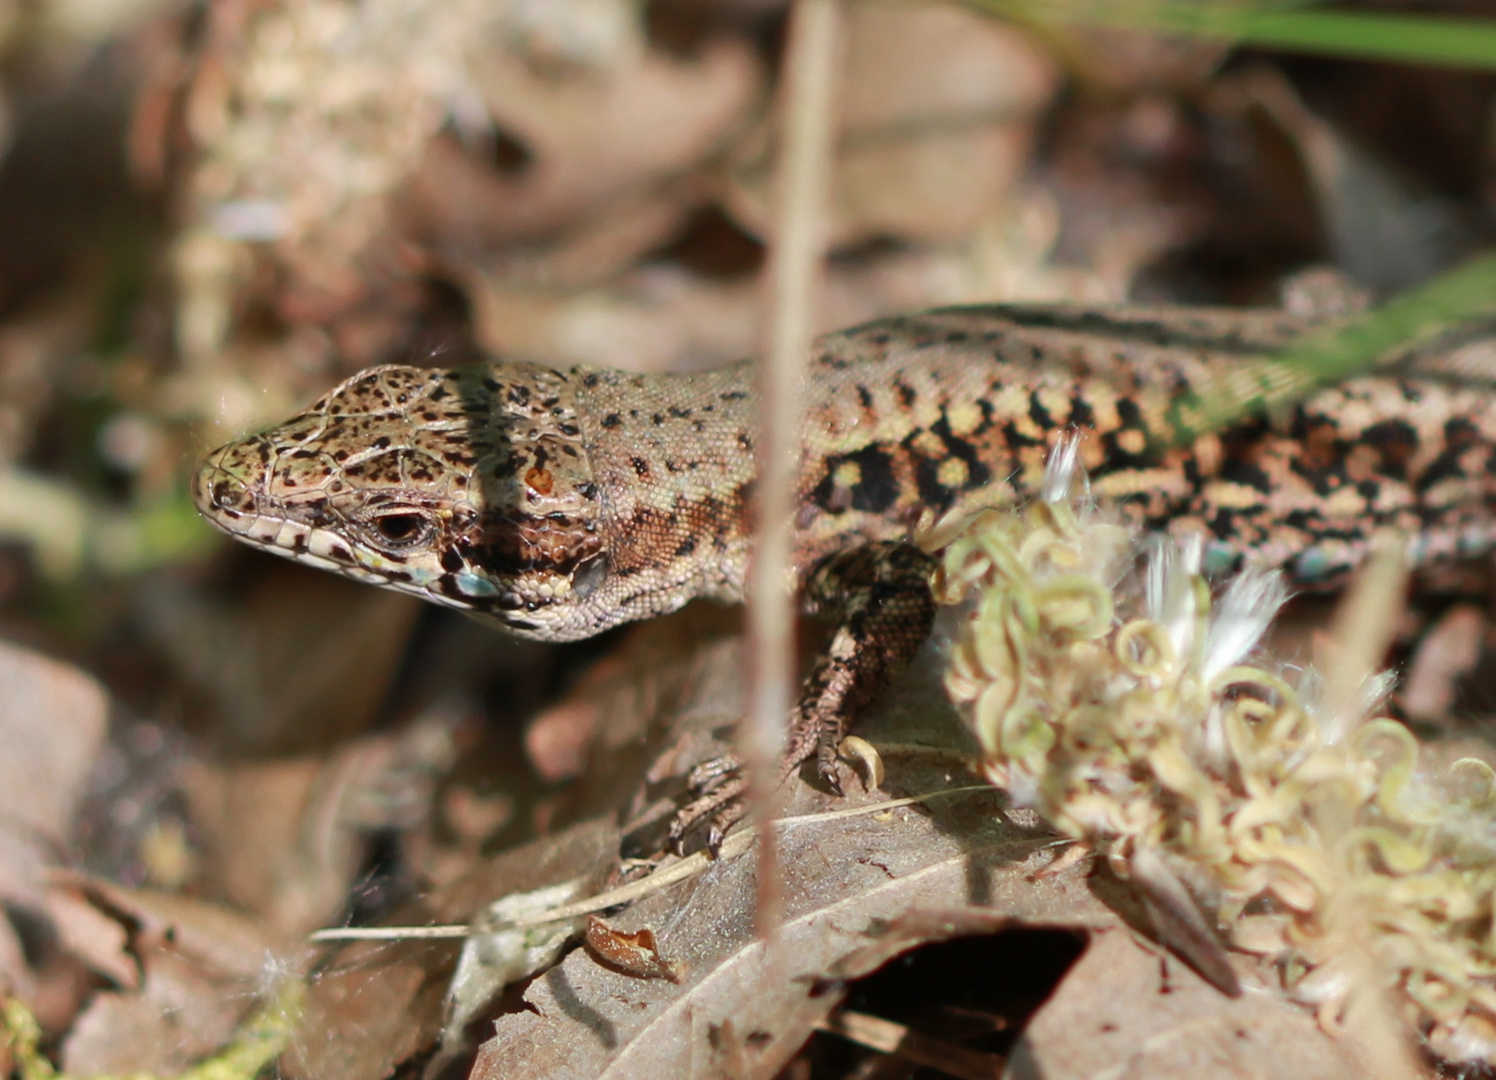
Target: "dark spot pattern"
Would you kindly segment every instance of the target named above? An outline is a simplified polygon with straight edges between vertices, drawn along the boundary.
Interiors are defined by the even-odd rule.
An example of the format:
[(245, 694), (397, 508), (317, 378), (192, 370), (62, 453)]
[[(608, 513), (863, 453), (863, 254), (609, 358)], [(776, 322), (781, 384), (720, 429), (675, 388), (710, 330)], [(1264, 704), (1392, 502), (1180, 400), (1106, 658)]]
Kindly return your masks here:
[(881, 513), (890, 508), (898, 498), (899, 490), (894, 473), (893, 459), (887, 450), (875, 444), (848, 454), (831, 456), (826, 459), (824, 475), (811, 496), (821, 508), (833, 513), (849, 508), (837, 497), (837, 473), (847, 464), (856, 465), (859, 475), (856, 484), (851, 486), (849, 503), (851, 509), (874, 514)]

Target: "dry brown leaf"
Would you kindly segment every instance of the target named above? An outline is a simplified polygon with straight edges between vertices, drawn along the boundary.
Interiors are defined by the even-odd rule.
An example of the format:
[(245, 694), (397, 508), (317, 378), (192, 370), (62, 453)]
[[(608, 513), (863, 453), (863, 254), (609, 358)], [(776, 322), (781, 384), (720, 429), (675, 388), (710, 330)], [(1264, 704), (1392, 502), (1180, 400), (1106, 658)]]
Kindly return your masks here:
[(1227, 998), (1175, 958), (1122, 929), (1097, 932), (1091, 945), (1029, 1025), (1011, 1057), (1007, 1075), (1012, 1080), (1086, 1080), (1102, 1076), (1118, 1080), (1191, 1080), (1201, 1077), (1261, 1080), (1352, 1080), (1365, 1074), (1348, 1045), (1326, 1035), (1309, 1015), (1259, 983), (1239, 998)]
[[(181, 776), (190, 818), (199, 832), (200, 878), (216, 896), (250, 911), (268, 914), (282, 907), (281, 894), (299, 869), (329, 883), (328, 890), (307, 890), (308, 881), (295, 882), (298, 891), (331, 894), (333, 905), (340, 903), (354, 854), (355, 838), (325, 814), (316, 814), (308, 804), (315, 797), (313, 789), (327, 762), (320, 758), (302, 758), (221, 766), (195, 761), (184, 766)], [(312, 926), (320, 925), (330, 915), (315, 910)], [(310, 834), (305, 852), (301, 850), (304, 828)], [(314, 853), (322, 857), (302, 867), (303, 860)]]
[(1447, 719), (1456, 700), (1460, 680), (1474, 670), (1482, 654), (1489, 620), (1481, 608), (1468, 604), (1458, 604), (1446, 611), (1419, 643), (1399, 690), (1399, 699), (1408, 716), (1414, 720), (1435, 721)]
[[(77, 669), (0, 641), (0, 765), (0, 819), (4, 828), (56, 849), (62, 845), (91, 767), (103, 743), (109, 707), (107, 695), (95, 680)], [(0, 868), (0, 895), (33, 902), (40, 896), (34, 885), (12, 882)]]
[[(442, 1029), (449, 981), (457, 964), (460, 942), (358, 943), (334, 952), (320, 967), (308, 990), (301, 1032), (279, 1067), (288, 1080), (380, 1080), (415, 1054), (431, 1049)], [(466, 876), (391, 916), (391, 924), (420, 925), (469, 921), (494, 899), (589, 875), (597, 885), (616, 864), (619, 834), (611, 822), (595, 820), (485, 860)], [(482, 1008), (484, 999), (460, 1004), (476, 1013)]]
[(249, 755), (294, 754), (320, 750), (368, 729), (386, 696), (422, 607), (416, 598), (361, 585), (281, 559), (260, 563), (239, 605), (211, 604), (168, 584), (141, 599), (142, 613), (152, 635), (184, 674), (214, 698), (216, 739), (221, 753)]
[[(465, 279), (473, 303), (474, 337), (485, 348), (499, 354), (538, 356), (558, 365), (584, 363), (641, 371), (701, 369), (751, 355), (762, 346), (761, 290), (756, 280), (708, 280), (669, 267), (645, 267), (629, 273), (609, 288), (570, 293), (516, 287), (498, 279), (471, 277)], [(897, 312), (971, 299), (982, 294), (984, 278), (967, 251), (938, 249), (895, 252), (829, 268), (816, 319), (817, 331), (828, 331)]]
[(561, 78), (537, 72), (517, 58), (499, 56), (475, 67), (471, 75), (497, 128), (522, 145), (527, 155), (522, 166), (507, 175), (489, 168), (458, 171), (450, 160), (440, 171), (441, 189), (432, 188), (420, 172), (407, 199), (426, 225), (420, 232), (442, 248), (471, 251), (507, 242), (542, 240), (554, 232), (707, 162), (755, 109), (765, 86), (761, 61), (744, 41), (723, 38), (708, 43), (695, 58), (680, 58), (655, 50), (643, 50), (605, 71), (583, 71)]
[(712, 189), (706, 179), (693, 173), (638, 191), (625, 191), (598, 210), (543, 239), (479, 249), (465, 234), (480, 215), (469, 198), (482, 205), (495, 198), (503, 206), (502, 192), (491, 190), (497, 181), (492, 172), (452, 139), (438, 138), (429, 145), (417, 183), (398, 208), (403, 216), (402, 228), (432, 249), (433, 266), (461, 278), (469, 265), (480, 265), (485, 273), (516, 287), (570, 290), (604, 285), (624, 272), (642, 256), (672, 241), (694, 209), (704, 202)]
[(299, 1033), (280, 1065), (280, 1076), (313, 1080), (379, 1080), (394, 1075), (397, 1066), (433, 1045), (439, 1029), (443, 996), (455, 949), (385, 947), (359, 951), (377, 953), (370, 963), (340, 963), (320, 973), (309, 990)]
[(436, 781), (450, 769), (456, 754), (450, 718), (437, 713), (396, 733), (353, 740), (330, 754), (285, 760), (222, 765), (195, 763), (184, 770), (183, 778), (192, 818), (202, 837), (204, 881), (216, 896), (261, 915), (287, 933), (305, 933), (337, 918), (364, 859), (367, 835), (380, 829), (415, 830), (430, 821)]
[(60, 947), (93, 971), (107, 978), (117, 987), (129, 990), (139, 989), (141, 975), (139, 963), (128, 951), (129, 931), (119, 919), (106, 913), (88, 899), (76, 884), (55, 881), (47, 890), (47, 912), (57, 933)]
[(155, 889), (134, 889), (97, 878), (65, 871), (53, 871), (53, 884), (75, 889), (103, 911), (125, 922), (131, 931), (132, 948), (169, 944), (173, 952), (216, 976), (250, 980), (262, 977), (268, 965), (295, 966), (307, 951), (296, 937), (289, 937), (263, 922), (218, 904)]
[[(0, 641), (0, 784), (0, 900), (45, 922), (47, 902), (42, 883), (43, 867), (65, 850), (65, 840), (85, 784), (103, 744), (109, 710), (109, 699), (97, 682), (80, 670)], [(0, 981), (27, 994), (34, 988), (20, 939), (8, 920), (0, 919)]]
[(545, 780), (553, 782), (574, 777), (581, 772), (601, 720), (602, 707), (593, 699), (599, 688), (625, 674), (624, 666), (618, 657), (608, 657), (594, 664), (565, 698), (547, 708), (531, 720), (525, 731), (525, 747), (532, 765)]
[[(611, 921), (627, 932), (652, 926), (661, 952), (687, 969), (682, 983), (642, 979), (602, 966), (585, 951), (576, 951), (532, 984), (524, 997), (528, 1009), (499, 1017), (495, 1036), (481, 1048), (473, 1078), (712, 1077), (730, 1054), (744, 1053), (751, 1076), (773, 1076), (842, 996), (824, 980), (842, 960), (880, 935), (881, 925), (924, 906), (955, 909), (979, 899), (984, 910), (1066, 926), (1106, 925), (1116, 919), (1089, 893), (1079, 872), (1034, 881), (1032, 874), (1049, 859), (1047, 833), (997, 821), (991, 795), (938, 800), (927, 808), (900, 808), (885, 815), (810, 821), (784, 827), (781, 859), (784, 912), (777, 952), (768, 953), (754, 935), (755, 861), (751, 855), (710, 870), (703, 878), (641, 902)], [(723, 1046), (722, 1033), (729, 1022), (743, 1042), (736, 1049)]]
[(261, 576), (248, 601), (259, 677), (268, 699), (254, 721), (254, 732), (239, 732), (240, 745), (264, 753), (291, 753), (324, 746), (366, 730), (384, 699), (421, 607), (409, 597), (387, 591), (350, 588), (348, 582), (327, 574), (296, 574), (294, 564), (275, 563), (275, 569)]
[[(494, 1037), (481, 1047), (473, 1078), (706, 1076), (741, 1063), (743, 1076), (770, 1076), (790, 1058), (840, 998), (848, 958), (885, 945), (890, 925), (902, 927), (895, 952), (949, 936), (952, 924), (967, 916), (989, 928), (1019, 919), (1066, 926), (1116, 925), (1116, 917), (1090, 894), (1079, 866), (1046, 879), (1033, 874), (1052, 859), (1051, 835), (1030, 817), (1004, 818), (997, 793), (982, 788), (934, 796), (927, 804), (884, 806), (890, 795), (934, 794), (970, 783), (959, 763), (968, 737), (939, 691), (934, 652), (927, 652), (858, 731), (888, 759), (885, 789), (866, 794), (847, 774), (845, 799), (832, 798), (797, 780), (788, 785), (786, 814), (810, 816), (780, 825), (784, 915), (778, 953), (768, 956), (754, 935), (755, 859), (751, 853), (712, 865), (699, 877), (667, 888), (607, 918), (620, 936), (651, 930), (657, 951), (683, 972), (682, 983), (642, 978), (602, 965), (587, 950), (575, 950), (529, 985), (522, 1008), (498, 1017)], [(741, 701), (738, 638), (701, 633), (701, 613), (685, 612), (640, 629), (627, 659), (636, 685), (618, 685), (614, 706), (621, 716), (642, 697), (702, 736), (723, 736)], [(587, 780), (620, 799), (617, 771), (634, 758), (626, 744), (600, 754)], [(662, 720), (633, 737), (673, 742), (686, 736)], [(616, 735), (605, 703), (602, 737)], [(939, 911), (925, 923), (910, 912)]]
[[(65, 947), (78, 947), (77, 956), (102, 971), (125, 962), (139, 963), (139, 989), (98, 992), (80, 1013), (62, 1046), (65, 1069), (81, 1074), (154, 1072), (164, 1074), (176, 1072), (228, 1042), (241, 1019), (254, 1008), (273, 975), (297, 970), (310, 951), (257, 921), (222, 907), (182, 896), (149, 890), (135, 890), (76, 875), (58, 874), (52, 893), (70, 907), (62, 925), (75, 931), (62, 939)], [(99, 918), (113, 920), (129, 940), (129, 961), (104, 953), (110, 937), (96, 925)], [(86, 920), (75, 905), (86, 903), (94, 908), (96, 917)], [(80, 940), (78, 930), (87, 929), (88, 940)]]
[(584, 939), (587, 948), (605, 965), (638, 978), (663, 978), (676, 983), (683, 981), (685, 973), (681, 966), (667, 959), (662, 955), (653, 931), (647, 927), (628, 933), (619, 931), (595, 915), (588, 918)]
[[(722, 751), (723, 743), (713, 741), (713, 734), (729, 734), (738, 716), (738, 650), (743, 611), (714, 605), (690, 605), (680, 613), (636, 626), (622, 640), (614, 663), (603, 668), (587, 696), (600, 713), (585, 768), (556, 810), (558, 822), (605, 816), (632, 823), (651, 812), (662, 814), (674, 809), (680, 778), (697, 762)], [(631, 847), (646, 854), (652, 843), (646, 838)]]
[(167, 947), (155, 946), (141, 951), (146, 975), (140, 992), (99, 992), (77, 1018), (63, 1047), (63, 1068), (74, 1075), (129, 1074), (173, 1075), (228, 1043), (240, 1021), (256, 1004), (254, 980), (221, 980)]
[(455, 835), (460, 848), (475, 853), (488, 838), (496, 833), (514, 817), (516, 803), (512, 797), (501, 792), (482, 794), (465, 784), (452, 784), (443, 793), (441, 806), (442, 820)]
[[(1027, 166), (1034, 123), (1059, 85), (1055, 64), (1022, 33), (996, 20), (949, 4), (854, 4), (847, 10), (846, 61), (840, 82), (835, 188), (829, 241), (840, 248), (887, 236), (920, 244), (959, 240), (1004, 205), (1016, 177)], [(727, 201), (737, 218), (761, 236), (768, 232), (768, 174), (761, 136), (734, 170)]]

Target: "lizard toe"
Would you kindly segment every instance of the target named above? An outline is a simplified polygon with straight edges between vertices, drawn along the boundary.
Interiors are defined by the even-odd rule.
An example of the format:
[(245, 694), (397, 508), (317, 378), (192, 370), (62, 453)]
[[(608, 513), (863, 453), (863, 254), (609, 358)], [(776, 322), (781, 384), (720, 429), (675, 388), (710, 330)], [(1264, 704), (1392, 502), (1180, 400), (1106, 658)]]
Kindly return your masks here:
[(700, 763), (691, 769), (687, 776), (687, 789), (696, 797), (708, 795), (721, 785), (741, 773), (742, 767), (741, 759), (735, 754), (726, 754)]
[(816, 771), (819, 779), (833, 794), (839, 797), (843, 797), (845, 793), (835, 760), (822, 759), (817, 761)]
[(668, 843), (672, 851), (678, 855), (684, 854), (692, 837), (706, 826), (706, 845), (713, 853), (717, 852), (728, 829), (746, 814), (746, 803), (742, 797), (747, 787), (747, 778), (738, 770), (717, 780), (712, 790), (699, 796), (676, 812), (668, 831)]

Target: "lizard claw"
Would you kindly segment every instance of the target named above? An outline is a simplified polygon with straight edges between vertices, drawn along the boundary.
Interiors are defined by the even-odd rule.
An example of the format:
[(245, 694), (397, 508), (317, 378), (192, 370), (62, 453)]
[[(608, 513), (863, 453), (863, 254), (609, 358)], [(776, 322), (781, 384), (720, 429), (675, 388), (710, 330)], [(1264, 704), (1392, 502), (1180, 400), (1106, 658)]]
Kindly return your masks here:
[[(729, 829), (747, 814), (746, 795), (748, 784), (742, 761), (736, 754), (727, 754), (699, 763), (687, 774), (687, 789), (693, 800), (677, 811), (670, 824), (667, 841), (671, 851), (683, 856), (689, 837), (705, 824), (707, 828), (706, 845), (715, 855)], [(813, 756), (816, 760), (816, 771), (823, 787), (839, 798), (846, 795), (839, 774), (836, 744), (836, 728), (812, 713), (802, 713), (792, 725), (788, 743), (778, 770), (781, 782), (793, 775), (804, 760)]]
[(735, 800), (714, 815), (708, 827), (706, 845), (714, 858), (718, 856), (728, 830), (745, 815), (746, 809), (741, 800)]
[(818, 778), (832, 793), (842, 798), (845, 794), (834, 758), (820, 758), (817, 762), (816, 769)]

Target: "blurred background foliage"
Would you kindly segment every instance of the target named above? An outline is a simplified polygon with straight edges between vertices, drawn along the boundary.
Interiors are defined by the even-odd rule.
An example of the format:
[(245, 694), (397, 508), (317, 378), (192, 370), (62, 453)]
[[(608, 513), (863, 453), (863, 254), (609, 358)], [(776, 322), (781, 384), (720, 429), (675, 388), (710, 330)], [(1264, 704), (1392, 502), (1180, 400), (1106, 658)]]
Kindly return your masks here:
[[(481, 790), (544, 787), (504, 727), (476, 721), (527, 715), (604, 645), (557, 651), (507, 642), (448, 614), (220, 542), (191, 512), (184, 481), (205, 448), (283, 416), (352, 371), (380, 361), (450, 364), (495, 355), (653, 370), (702, 368), (754, 352), (760, 343), (766, 196), (786, 9), (779, 0), (0, 0), (0, 636), (73, 660), (103, 678), (127, 716), (173, 738), (183, 730), (228, 760), (307, 751), (441, 705), (470, 721), (464, 764)], [(1489, 244), (1496, 227), (1496, 25), (1477, 0), (1347, 5), (986, 0), (973, 4), (849, 2), (828, 281), (817, 322), (823, 330), (936, 304), (1003, 301), (1275, 303), (1283, 275), (1312, 264), (1332, 266), (1379, 298), (1421, 283)], [(98, 869), (150, 876), (134, 841), (99, 842)]]
[[(81, 815), (55, 822), (69, 861), (124, 883), (181, 887), (291, 933), (384, 910), (402, 895), (441, 884), (553, 819), (559, 781), (576, 773), (596, 715), (574, 699), (536, 715), (560, 691), (617, 676), (612, 640), (555, 649), (508, 641), (455, 615), (220, 541), (191, 512), (185, 481), (206, 448), (284, 416), (359, 367), (387, 361), (449, 365), (492, 355), (650, 370), (703, 368), (756, 352), (763, 332), (760, 289), (786, 2), (764, 0), (0, 0), (0, 637), (75, 663), (106, 684), (112, 721), (96, 761), (79, 750)], [(1091, 0), (849, 1), (837, 125), (830, 265), (817, 321), (821, 330), (938, 304), (1017, 301), (1275, 304), (1285, 274), (1328, 265), (1378, 300), (1420, 285), (1489, 246), (1496, 233), (1496, 8), (1479, 0), (1372, 0), (1343, 4)], [(28, 985), (46, 1031), (67, 1032), (94, 988), (61, 953), (14, 962), (0, 921), (0, 975)], [(148, 1068), (101, 1037), (69, 1052), (78, 1068)], [(1479, 653), (1480, 614), (1465, 611), (1463, 642)], [(25, 876), (0, 857), (0, 896)]]
[[(228, 748), (267, 753), (361, 729), (387, 710), (394, 672), (435, 633), (441, 657), (506, 652), (456, 620), (224, 546), (192, 514), (183, 481), (204, 448), (281, 417), (348, 373), (380, 361), (455, 363), (490, 354), (660, 370), (712, 366), (758, 348), (766, 195), (785, 5), (777, 0), (214, 0), (210, 2), (11, 0), (0, 14), (0, 634), (83, 662), (144, 716), (184, 724)], [(1327, 263), (1381, 297), (1425, 280), (1488, 242), (1496, 193), (1496, 50), (1482, 4), (1023, 3), (886, 3), (852, 2), (840, 93), (831, 270), (818, 321), (823, 330), (935, 304), (996, 301), (1272, 303), (1284, 273)], [(467, 685), (473, 677), (422, 661), (430, 686)], [(347, 673), (387, 670), (348, 692)]]

